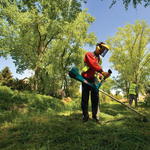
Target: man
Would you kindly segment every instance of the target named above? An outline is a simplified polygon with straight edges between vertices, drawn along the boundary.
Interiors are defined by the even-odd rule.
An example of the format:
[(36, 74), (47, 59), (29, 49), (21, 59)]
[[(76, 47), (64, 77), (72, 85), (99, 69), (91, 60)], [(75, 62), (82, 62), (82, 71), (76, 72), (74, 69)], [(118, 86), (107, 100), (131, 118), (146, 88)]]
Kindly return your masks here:
[[(108, 78), (110, 75), (110, 73), (106, 72), (104, 72), (102, 68), (99, 66), (100, 56), (99, 58), (100, 54), (103, 58), (105, 56), (109, 49), (108, 45), (102, 42), (101, 42), (96, 45), (96, 50), (93, 52), (87, 52), (84, 58), (84, 62), (86, 66), (85, 67), (82, 73), (82, 76), (87, 80), (92, 83), (97, 84), (98, 82), (97, 75), (100, 79), (102, 75), (106, 78)], [(91, 91), (91, 95), (92, 109), (92, 117), (94, 121), (99, 122), (99, 92), (97, 92), (91, 87), (84, 83), (82, 83), (82, 100), (81, 105), (83, 117), (83, 121), (85, 122), (88, 121), (89, 117), (88, 110), (89, 92), (90, 91)]]
[(137, 104), (138, 92), (136, 84), (136, 82), (134, 82), (130, 85), (129, 92), (130, 97), (129, 104), (130, 108), (131, 106), (134, 98), (135, 102), (135, 107), (137, 107)]

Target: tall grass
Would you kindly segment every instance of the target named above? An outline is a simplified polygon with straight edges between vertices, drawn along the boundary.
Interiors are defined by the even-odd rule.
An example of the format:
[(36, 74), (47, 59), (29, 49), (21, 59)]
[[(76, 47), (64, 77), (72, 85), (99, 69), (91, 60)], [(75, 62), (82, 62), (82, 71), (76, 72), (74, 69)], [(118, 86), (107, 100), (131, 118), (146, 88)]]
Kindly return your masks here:
[[(58, 99), (48, 96), (44, 96), (33, 93), (24, 92), (19, 94), (16, 90), (14, 93), (9, 88), (5, 87), (0, 87), (0, 96), (1, 94), (0, 103), (0, 149), (7, 150), (132, 150), (150, 150), (150, 127), (149, 122), (146, 123), (141, 121), (141, 119), (137, 115), (126, 108), (119, 104), (114, 102), (108, 103), (102, 103), (100, 107), (101, 111), (100, 116), (101, 124), (97, 124), (92, 121), (91, 114), (90, 110), (90, 118), (88, 122), (84, 123), (82, 121), (82, 116), (80, 106), (80, 99), (75, 99), (65, 104)], [(141, 102), (140, 107), (137, 108), (137, 110), (145, 114), (150, 120), (149, 113), (149, 107), (144, 108)], [(10, 107), (6, 107), (6, 103), (8, 103)]]

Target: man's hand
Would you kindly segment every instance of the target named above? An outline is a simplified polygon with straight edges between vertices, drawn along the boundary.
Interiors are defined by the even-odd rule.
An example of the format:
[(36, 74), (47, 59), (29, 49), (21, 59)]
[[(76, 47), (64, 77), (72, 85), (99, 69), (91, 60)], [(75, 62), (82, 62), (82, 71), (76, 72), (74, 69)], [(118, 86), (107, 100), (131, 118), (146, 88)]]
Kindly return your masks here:
[(108, 78), (110, 75), (110, 73), (106, 72), (102, 72), (101, 74), (105, 77), (103, 78)]

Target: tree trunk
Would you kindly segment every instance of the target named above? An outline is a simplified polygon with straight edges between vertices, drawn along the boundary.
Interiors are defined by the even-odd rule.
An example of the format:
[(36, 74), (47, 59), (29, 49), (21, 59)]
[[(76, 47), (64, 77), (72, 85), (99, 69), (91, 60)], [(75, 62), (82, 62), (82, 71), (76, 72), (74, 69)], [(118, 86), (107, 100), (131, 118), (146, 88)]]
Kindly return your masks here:
[(126, 87), (127, 99), (129, 99), (129, 91), (128, 88), (129, 90), (128, 83), (129, 82), (124, 82), (126, 83)]
[(55, 86), (55, 78), (54, 76), (53, 81), (52, 90), (54, 98), (56, 96), (55, 93), (56, 95)]
[(36, 64), (35, 69), (35, 73), (34, 86), (34, 90), (37, 91), (37, 87), (38, 77), (38, 68)]
[(72, 97), (74, 97), (75, 93), (74, 93), (77, 82), (77, 80), (76, 80), (74, 85), (73, 88), (72, 93)]

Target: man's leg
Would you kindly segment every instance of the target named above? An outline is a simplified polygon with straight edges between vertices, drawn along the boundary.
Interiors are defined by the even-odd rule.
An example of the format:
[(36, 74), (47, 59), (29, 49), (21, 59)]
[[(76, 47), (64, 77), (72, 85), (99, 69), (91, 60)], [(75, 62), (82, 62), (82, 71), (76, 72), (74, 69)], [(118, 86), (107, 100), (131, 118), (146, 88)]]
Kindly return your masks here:
[(137, 107), (137, 96), (134, 96), (135, 103), (135, 107)]
[(88, 121), (89, 116), (88, 112), (88, 108), (89, 94), (89, 90), (87, 85), (83, 83), (82, 84), (82, 98), (81, 105), (83, 117), (83, 121), (86, 121), (84, 122)]
[(133, 96), (134, 95), (130, 94), (129, 106), (131, 107), (133, 100)]
[(91, 89), (91, 95), (92, 109), (92, 118), (96, 120), (97, 122), (99, 119), (99, 111), (100, 113), (99, 106), (99, 92), (97, 92), (93, 89), (92, 91)]

